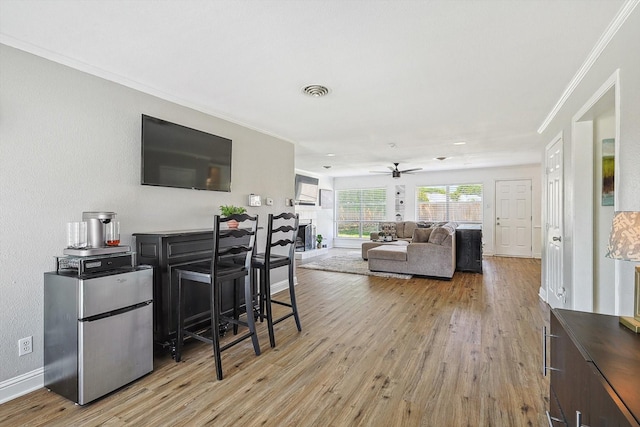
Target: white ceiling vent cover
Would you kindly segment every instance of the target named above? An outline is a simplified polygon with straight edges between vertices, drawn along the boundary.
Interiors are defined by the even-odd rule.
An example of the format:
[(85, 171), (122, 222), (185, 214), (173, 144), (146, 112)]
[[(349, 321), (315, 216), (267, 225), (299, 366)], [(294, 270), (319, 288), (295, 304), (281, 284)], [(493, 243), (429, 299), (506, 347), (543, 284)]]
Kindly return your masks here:
[(310, 96), (317, 97), (321, 97), (326, 95), (329, 93), (329, 89), (327, 87), (320, 85), (309, 85), (307, 86), (306, 86), (302, 89), (303, 93), (304, 93)]

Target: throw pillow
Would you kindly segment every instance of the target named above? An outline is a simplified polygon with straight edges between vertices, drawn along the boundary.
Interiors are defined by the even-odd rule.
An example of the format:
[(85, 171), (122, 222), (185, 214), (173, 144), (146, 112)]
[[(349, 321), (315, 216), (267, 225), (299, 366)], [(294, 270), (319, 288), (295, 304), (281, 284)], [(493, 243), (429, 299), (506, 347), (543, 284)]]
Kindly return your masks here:
[(431, 229), (432, 231), (429, 237), (429, 243), (438, 244), (436, 245), (441, 245), (442, 243), (446, 238), (449, 235), (449, 231), (441, 227), (436, 227)]
[(389, 235), (393, 237), (394, 238), (396, 238), (396, 223), (392, 223), (388, 222), (390, 223), (381, 223), (380, 226), (380, 232), (384, 235)]
[(429, 242), (429, 238), (431, 233), (433, 230), (432, 228), (417, 228), (416, 230), (415, 228), (412, 238), (412, 243), (425, 243)]
[[(414, 231), (417, 227), (417, 224), (413, 221), (405, 221), (404, 224), (403, 235), (400, 237), (407, 238), (412, 238)], [(398, 234), (400, 235), (399, 231)]]
[(454, 226), (450, 224), (452, 223), (447, 223), (447, 224), (440, 226), (444, 229), (450, 232), (450, 233), (454, 231), (457, 228)]

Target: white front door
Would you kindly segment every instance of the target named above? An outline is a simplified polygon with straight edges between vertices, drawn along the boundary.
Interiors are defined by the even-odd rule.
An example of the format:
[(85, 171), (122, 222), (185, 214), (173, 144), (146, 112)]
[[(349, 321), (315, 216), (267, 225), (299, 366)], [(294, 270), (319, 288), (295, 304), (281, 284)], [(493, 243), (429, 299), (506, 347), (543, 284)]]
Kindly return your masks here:
[(563, 308), (568, 307), (567, 296), (567, 291), (563, 284), (563, 228), (563, 142), (561, 136), (546, 147), (545, 165), (546, 187), (546, 215), (545, 238), (545, 275), (547, 302), (554, 308)]
[(506, 180), (496, 182), (496, 255), (503, 256), (513, 256), (532, 257), (532, 239), (531, 235), (532, 225), (531, 191), (532, 185), (531, 180)]

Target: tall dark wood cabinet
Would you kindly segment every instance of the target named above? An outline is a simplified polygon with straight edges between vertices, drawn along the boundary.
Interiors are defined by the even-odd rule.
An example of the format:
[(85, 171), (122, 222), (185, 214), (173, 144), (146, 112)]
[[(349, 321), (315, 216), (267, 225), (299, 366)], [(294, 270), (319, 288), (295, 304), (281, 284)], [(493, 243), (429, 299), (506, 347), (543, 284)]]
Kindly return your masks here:
[(549, 337), (550, 351), (549, 363), (544, 370), (550, 374), (550, 404), (549, 419), (553, 425), (604, 427), (640, 426), (640, 336), (620, 325), (618, 317), (598, 314), (556, 309), (552, 310), (550, 318), (551, 332)]
[[(137, 263), (150, 265), (154, 268), (153, 275), (154, 319), (153, 325), (154, 333), (154, 342), (161, 347), (173, 349), (176, 336), (177, 291), (178, 287), (175, 273), (175, 269), (185, 264), (202, 261), (211, 262), (213, 242), (213, 230), (192, 230), (190, 231), (173, 231), (150, 233), (134, 233)], [(206, 325), (210, 322), (205, 314), (209, 311), (210, 297), (209, 289), (205, 286), (187, 286), (185, 290), (185, 317), (203, 313), (203, 320), (191, 326), (195, 329)], [(222, 288), (222, 307), (225, 312), (232, 310), (233, 302), (233, 287), (229, 285)], [(245, 296), (240, 296), (242, 304)]]
[(482, 228), (480, 224), (461, 224), (456, 230), (456, 270), (461, 271), (466, 271), (482, 273)]

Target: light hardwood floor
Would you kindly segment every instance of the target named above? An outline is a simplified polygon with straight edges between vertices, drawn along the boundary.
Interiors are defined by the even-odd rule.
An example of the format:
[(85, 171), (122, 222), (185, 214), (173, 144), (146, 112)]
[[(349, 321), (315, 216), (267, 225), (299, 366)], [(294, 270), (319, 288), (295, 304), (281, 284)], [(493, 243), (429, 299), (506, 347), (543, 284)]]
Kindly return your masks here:
[(198, 342), (186, 346), (182, 363), (175, 363), (167, 354), (156, 357), (153, 373), (116, 392), (82, 408), (44, 389), (0, 405), (0, 425), (15, 426), (165, 426), (440, 426), (546, 426), (545, 409), (548, 405), (548, 379), (541, 375), (540, 328), (548, 322), (548, 308), (537, 296), (540, 283), (540, 260), (488, 257), (484, 259), (484, 275), (457, 272), (451, 282), (417, 278), (406, 280), (297, 269), (297, 293), (303, 329), (299, 334), (291, 318), (276, 326), (277, 348), (270, 349), (265, 324), (258, 324), (263, 355), (255, 356), (248, 341), (223, 353), (224, 380), (217, 382), (210, 347)]

